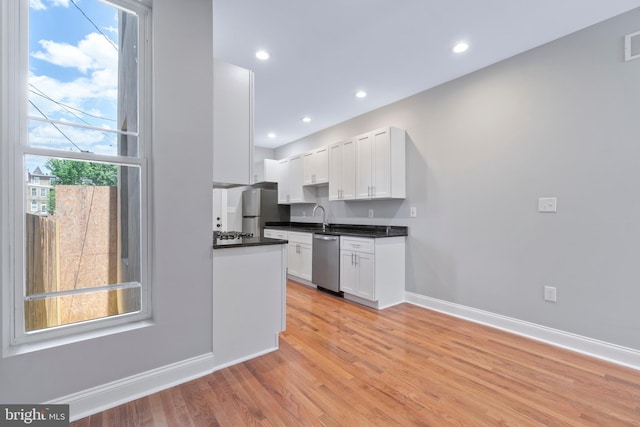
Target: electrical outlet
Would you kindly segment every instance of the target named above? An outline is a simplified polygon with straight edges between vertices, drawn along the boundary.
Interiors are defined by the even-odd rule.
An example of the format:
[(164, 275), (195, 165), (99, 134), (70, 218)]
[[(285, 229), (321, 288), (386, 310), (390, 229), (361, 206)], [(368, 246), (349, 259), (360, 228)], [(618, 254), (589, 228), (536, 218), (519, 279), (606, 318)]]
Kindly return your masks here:
[(558, 301), (557, 300), (557, 291), (556, 287), (549, 286), (545, 286), (544, 289), (544, 297), (545, 301), (554, 302)]
[(410, 217), (414, 218), (417, 217), (417, 208), (415, 207), (410, 207)]
[(542, 197), (538, 199), (538, 211), (540, 212), (553, 213), (557, 212), (557, 198), (553, 197)]
[(373, 218), (374, 217), (374, 213), (373, 209), (369, 209), (368, 212), (368, 216), (369, 218)]

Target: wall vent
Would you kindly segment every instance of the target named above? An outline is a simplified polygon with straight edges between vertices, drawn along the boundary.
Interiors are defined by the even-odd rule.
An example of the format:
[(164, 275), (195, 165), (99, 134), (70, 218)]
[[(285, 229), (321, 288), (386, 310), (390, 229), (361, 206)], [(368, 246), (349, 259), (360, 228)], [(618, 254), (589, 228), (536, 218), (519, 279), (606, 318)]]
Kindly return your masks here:
[(626, 35), (625, 38), (625, 61), (629, 61), (631, 60), (640, 58), (640, 31), (634, 33)]

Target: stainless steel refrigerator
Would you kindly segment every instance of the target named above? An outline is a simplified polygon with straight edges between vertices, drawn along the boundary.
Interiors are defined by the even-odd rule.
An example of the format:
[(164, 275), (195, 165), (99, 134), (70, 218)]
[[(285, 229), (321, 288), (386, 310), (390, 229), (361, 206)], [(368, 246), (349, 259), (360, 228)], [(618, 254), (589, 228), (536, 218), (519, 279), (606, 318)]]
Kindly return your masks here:
[(242, 233), (252, 233), (257, 237), (261, 235), (266, 222), (286, 222), (290, 221), (290, 207), (287, 205), (278, 205), (277, 200), (277, 190), (261, 188), (252, 188), (242, 192)]

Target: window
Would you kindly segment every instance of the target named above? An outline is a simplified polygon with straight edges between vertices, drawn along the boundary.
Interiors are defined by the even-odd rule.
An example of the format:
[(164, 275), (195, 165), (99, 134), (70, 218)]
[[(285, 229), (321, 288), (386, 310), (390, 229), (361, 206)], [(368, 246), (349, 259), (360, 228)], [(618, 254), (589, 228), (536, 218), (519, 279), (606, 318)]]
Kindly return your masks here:
[(37, 189), (34, 187), (32, 187), (31, 190), (31, 197), (36, 197), (37, 195)]
[[(2, 3), (3, 32), (9, 48), (18, 61), (7, 61), (2, 71), (2, 91), (19, 106), (14, 125), (8, 112), (3, 111), (2, 123), (12, 127), (2, 138), (3, 152), (13, 153), (16, 160), (8, 165), (24, 165), (7, 173), (15, 187), (10, 229), (16, 229), (14, 254), (15, 266), (11, 279), (14, 284), (12, 314), (12, 345), (148, 318), (150, 314), (147, 253), (148, 229), (147, 215), (148, 197), (149, 141), (150, 9), (137, 0), (54, 0), (16, 0)], [(52, 189), (40, 188), (40, 195), (47, 201), (31, 201), (30, 212), (23, 208), (27, 185), (23, 177), (39, 168), (44, 174), (56, 176)], [(35, 176), (31, 181), (39, 185), (40, 177)], [(5, 32), (5, 23), (10, 23), (11, 30)], [(32, 187), (31, 195), (35, 197), (37, 189)]]

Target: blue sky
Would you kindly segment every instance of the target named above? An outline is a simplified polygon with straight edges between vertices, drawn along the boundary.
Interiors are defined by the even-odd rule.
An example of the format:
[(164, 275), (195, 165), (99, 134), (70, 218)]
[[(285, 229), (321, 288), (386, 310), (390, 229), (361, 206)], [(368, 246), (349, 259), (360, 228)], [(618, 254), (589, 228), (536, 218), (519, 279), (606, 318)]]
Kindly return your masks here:
[[(117, 9), (96, 0), (75, 0), (75, 6), (73, 0), (30, 0), (29, 45), (29, 98), (37, 107), (29, 104), (29, 115), (88, 125), (112, 129), (116, 128), (117, 106), (117, 62), (118, 24)], [(108, 133), (58, 125), (66, 137), (52, 125), (43, 122), (29, 121), (29, 145), (59, 149), (64, 151), (81, 149), (104, 154), (115, 154), (115, 136)], [(32, 159), (28, 167), (32, 171), (35, 164)]]

